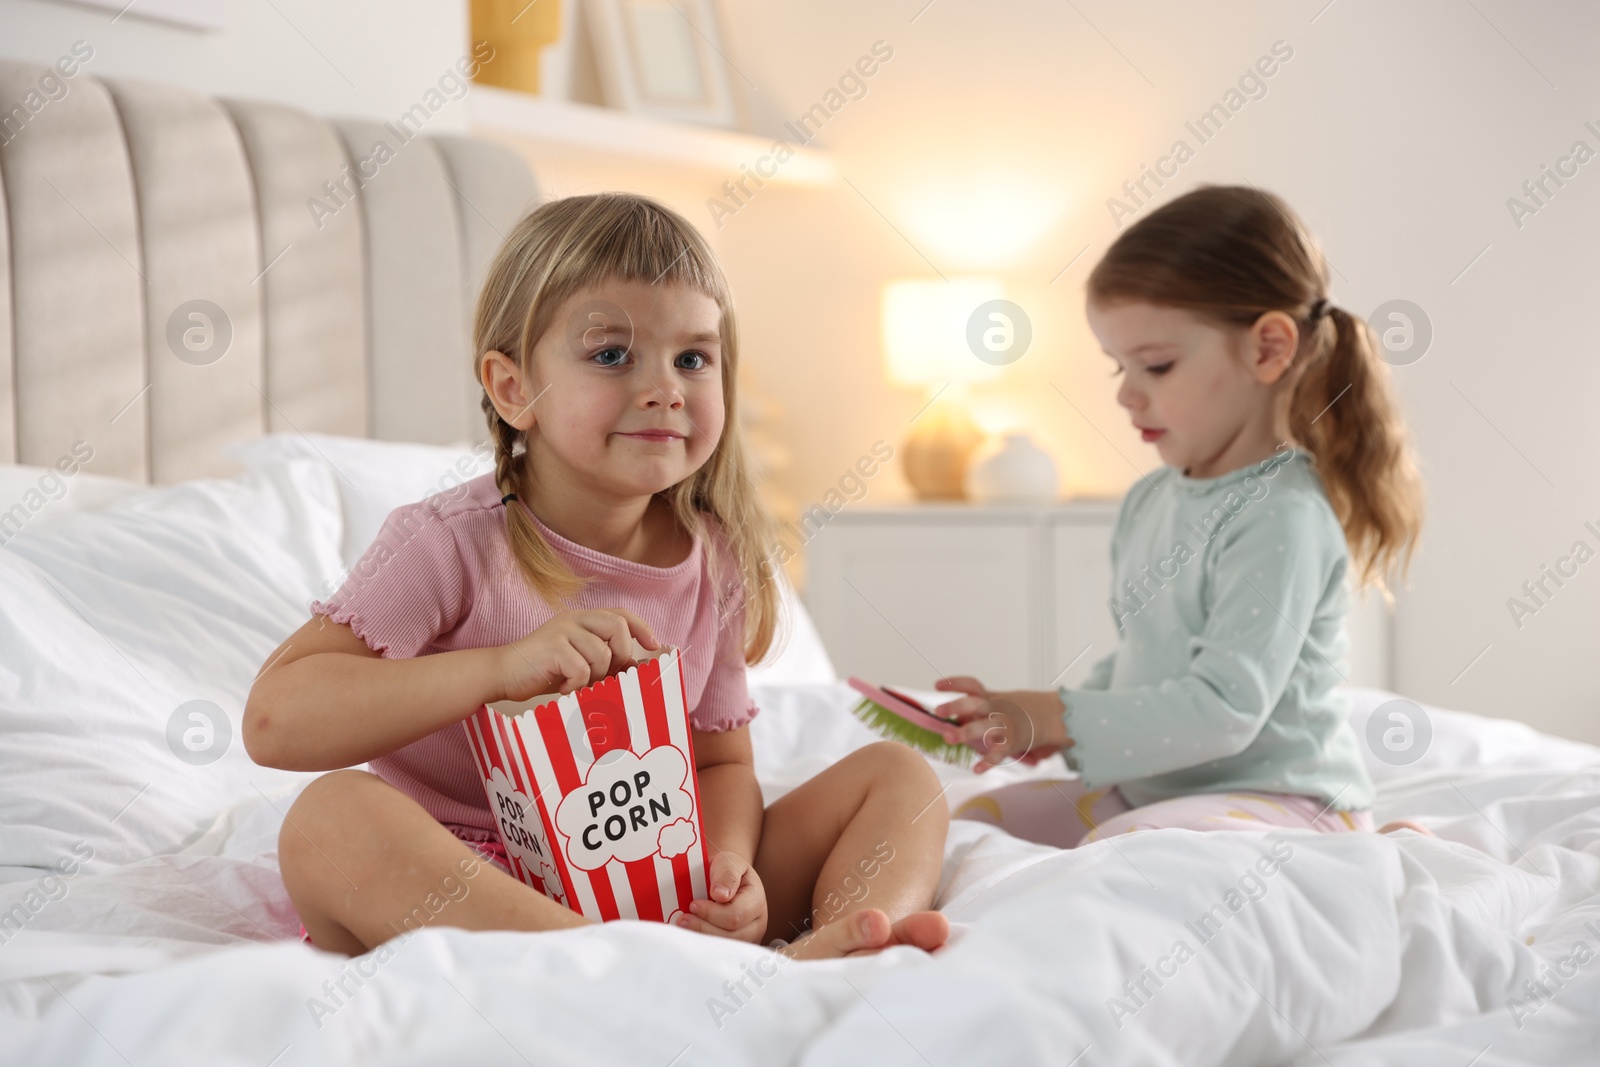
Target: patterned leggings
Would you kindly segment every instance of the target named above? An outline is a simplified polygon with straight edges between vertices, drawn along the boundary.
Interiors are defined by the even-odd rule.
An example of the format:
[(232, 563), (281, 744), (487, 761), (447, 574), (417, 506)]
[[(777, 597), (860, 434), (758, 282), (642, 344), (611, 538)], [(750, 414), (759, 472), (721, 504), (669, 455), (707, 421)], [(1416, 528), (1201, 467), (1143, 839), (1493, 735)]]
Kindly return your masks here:
[(1078, 779), (1028, 781), (1009, 785), (971, 798), (957, 808), (952, 817), (996, 824), (1015, 837), (1060, 848), (1070, 848), (1106, 837), (1145, 829), (1182, 828), (1203, 831), (1284, 828), (1309, 829), (1321, 832), (1373, 831), (1371, 811), (1333, 811), (1319, 799), (1298, 795), (1252, 792), (1197, 794), (1133, 808), (1114, 786), (1087, 790)]

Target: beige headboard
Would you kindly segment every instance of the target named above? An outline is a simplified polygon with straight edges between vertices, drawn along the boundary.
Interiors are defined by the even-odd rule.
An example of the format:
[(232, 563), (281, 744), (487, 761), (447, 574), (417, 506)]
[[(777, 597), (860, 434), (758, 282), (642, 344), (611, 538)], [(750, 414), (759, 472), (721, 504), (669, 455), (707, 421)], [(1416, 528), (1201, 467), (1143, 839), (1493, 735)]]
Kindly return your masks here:
[[(212, 99), (183, 89), (129, 80), (61, 76), (40, 65), (0, 62), (0, 254), (0, 461), (51, 466), (82, 439), (94, 447), (93, 473), (162, 483), (227, 471), (217, 446), (232, 440), (290, 430), (442, 443), (478, 438), (485, 433), (468, 348), (469, 319), (478, 281), (503, 232), (536, 198), (534, 178), (521, 158), (502, 146), (466, 137), (417, 134), (412, 128), (363, 119), (329, 120), (271, 103)], [(369, 180), (359, 189), (349, 177), (363, 160)], [(227, 351), (217, 359), (223, 327), (232, 331)]]

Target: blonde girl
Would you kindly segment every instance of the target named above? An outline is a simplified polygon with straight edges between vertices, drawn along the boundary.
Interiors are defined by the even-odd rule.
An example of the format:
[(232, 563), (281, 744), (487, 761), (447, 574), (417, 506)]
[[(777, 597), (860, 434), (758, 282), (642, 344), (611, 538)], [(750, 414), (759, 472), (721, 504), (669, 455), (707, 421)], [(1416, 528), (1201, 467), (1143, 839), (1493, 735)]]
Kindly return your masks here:
[(243, 732), (251, 757), (271, 767), (331, 771), (307, 785), (287, 814), (280, 839), (280, 870), (310, 941), (331, 951), (362, 954), (421, 921), (474, 929), (549, 931), (589, 922), (511, 877), (460, 722), (485, 702), (572, 691), (634, 663), (637, 649), (681, 648), (710, 864), (709, 896), (677, 920), (685, 929), (759, 943), (783, 939), (794, 956), (836, 956), (906, 943), (931, 950), (945, 941), (949, 924), (931, 907), (941, 868), (947, 817), (936, 778), (922, 758), (888, 742), (860, 750), (766, 807), (753, 770), (746, 665), (760, 660), (772, 642), (779, 607), (770, 577), (771, 523), (754, 491), (737, 422), (737, 339), (730, 290), (707, 244), (682, 217), (641, 196), (608, 194), (551, 201), (515, 226), (490, 267), (475, 314), (473, 351), (497, 465), (444, 504), (396, 508), (350, 580), (268, 659), (249, 694)]
[(1282, 199), (1251, 187), (1207, 186), (1162, 206), (1118, 237), (1091, 274), (1087, 287), (1089, 325), (1122, 378), (1116, 399), (1165, 464), (1135, 484), (1122, 505), (1112, 539), (1113, 586), (1110, 606), (1120, 640), (1078, 687), (991, 693), (970, 676), (939, 679), (937, 687), (967, 694), (946, 707), (966, 723), (964, 738), (985, 754), (979, 770), (1016, 757), (1031, 762), (1060, 751), (1079, 779), (1015, 785), (977, 797), (957, 812), (1063, 848), (1138, 828), (1261, 829), (1264, 824), (1327, 831), (1371, 828), (1372, 789), (1339, 685), (1346, 651), (1347, 569), (1364, 586), (1403, 572), (1421, 525), (1423, 494), (1386, 372), (1367, 323), (1331, 301), (1327, 264), (1312, 236)]

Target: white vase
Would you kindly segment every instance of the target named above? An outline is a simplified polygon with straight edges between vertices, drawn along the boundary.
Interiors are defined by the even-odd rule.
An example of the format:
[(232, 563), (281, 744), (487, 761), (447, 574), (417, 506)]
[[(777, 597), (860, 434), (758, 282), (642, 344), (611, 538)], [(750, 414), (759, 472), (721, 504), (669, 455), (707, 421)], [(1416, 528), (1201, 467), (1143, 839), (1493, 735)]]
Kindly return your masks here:
[(966, 477), (966, 489), (969, 500), (978, 504), (1007, 503), (1055, 503), (1059, 496), (1057, 469), (1053, 458), (1023, 433), (1007, 433), (997, 447), (989, 446), (975, 455)]

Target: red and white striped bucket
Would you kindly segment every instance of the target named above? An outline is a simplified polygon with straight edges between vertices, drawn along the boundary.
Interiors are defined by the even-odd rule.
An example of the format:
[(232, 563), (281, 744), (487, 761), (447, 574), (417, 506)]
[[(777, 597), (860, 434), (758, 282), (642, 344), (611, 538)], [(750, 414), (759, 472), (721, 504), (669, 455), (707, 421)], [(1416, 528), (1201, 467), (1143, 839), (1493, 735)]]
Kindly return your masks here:
[(622, 672), (570, 694), (485, 705), (463, 722), (512, 871), (527, 885), (591, 919), (670, 921), (694, 899), (706, 899), (709, 863), (701, 825), (698, 788), (678, 650), (666, 648)]

